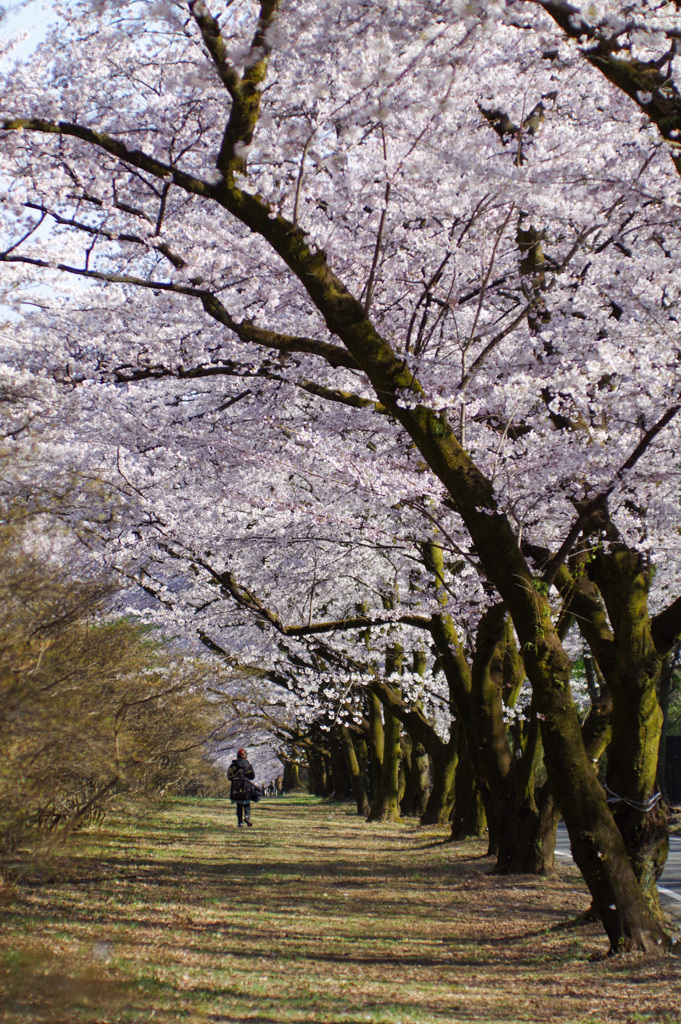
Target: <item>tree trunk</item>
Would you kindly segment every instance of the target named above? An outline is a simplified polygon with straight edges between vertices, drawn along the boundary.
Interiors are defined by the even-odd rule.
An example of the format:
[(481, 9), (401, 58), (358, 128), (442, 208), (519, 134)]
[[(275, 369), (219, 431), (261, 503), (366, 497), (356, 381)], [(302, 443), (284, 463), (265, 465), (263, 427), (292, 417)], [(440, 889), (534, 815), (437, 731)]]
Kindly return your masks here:
[(408, 786), (408, 782), (411, 772), (413, 743), (410, 734), (405, 732), (401, 735), (400, 746), (399, 783), (398, 792), (400, 811), (401, 816), (405, 816), (411, 808), (411, 793), (407, 792)]
[(367, 764), (368, 774), (368, 791), (371, 802), (378, 799), (379, 793), (385, 742), (381, 703), (379, 699), (370, 689), (366, 695), (367, 703), (367, 716), (368, 720), (367, 735), (368, 760)]
[[(418, 734), (423, 730), (417, 730), (417, 735), (412, 735), (409, 725), (414, 728), (413, 718), (401, 719), (405, 730), (405, 752), (407, 756), (403, 756), (403, 767), (405, 786), (405, 793), (402, 797), (400, 806), (401, 814), (421, 818), (425, 812), (431, 787), (430, 776), (430, 763), (427, 749)], [(420, 648), (413, 651), (413, 671), (425, 678), (427, 666), (426, 652)], [(423, 714), (422, 701), (418, 700), (413, 709)]]
[(452, 825), (451, 839), (455, 841), (471, 836), (482, 837), (487, 830), (487, 820), (482, 791), (473, 761), (470, 754), (463, 730), (459, 739), (459, 760), (456, 773), (455, 786), (455, 801), (451, 817)]
[(329, 747), (330, 751), (332, 788), (330, 796), (333, 800), (347, 800), (353, 793), (353, 784), (348, 767), (343, 742), (340, 735), (341, 727), (336, 726), (331, 730)]
[(400, 734), (400, 722), (393, 713), (384, 707), (384, 751), (378, 792), (374, 798), (368, 820), (373, 821), (400, 821), (399, 796)]
[(420, 741), (412, 738), (412, 744), (409, 770), (407, 775), (405, 796), (401, 805), (401, 812), (403, 816), (413, 816), (421, 818), (427, 805), (430, 789), (430, 766), (429, 757), (426, 749)]
[(668, 855), (668, 828), (665, 810), (656, 788), (658, 758), (663, 716), (657, 698), (657, 689), (664, 663), (653, 643), (648, 605), (649, 570), (638, 552), (632, 551), (619, 541), (613, 528), (609, 525), (612, 542), (607, 551), (600, 552), (594, 562), (593, 574), (605, 601), (614, 635), (615, 655), (607, 678), (612, 695), (612, 735), (609, 747), (606, 774), (608, 799), (634, 871), (646, 898), (656, 912), (660, 912), (657, 884)]
[(515, 751), (511, 748), (503, 707), (504, 694), (518, 689), (517, 678), (509, 679), (508, 662), (516, 660), (515, 642), (508, 630), (506, 609), (502, 603), (485, 611), (479, 622), (472, 665), (469, 701), (473, 740), (477, 747), (477, 758), (483, 770), (484, 785), (489, 791), (486, 801), (490, 826), (490, 849), (497, 855), (496, 872), (501, 873), (544, 873), (546, 869), (543, 853), (545, 845), (540, 839), (542, 821), (534, 793), (536, 763), (539, 755), (539, 733), (536, 716), (519, 732)]
[[(383, 702), (383, 753), (378, 791), (373, 796), (371, 809), (368, 820), (373, 821), (401, 821), (399, 807), (400, 797), (399, 774), (401, 749), (400, 745), (401, 723), (387, 704)], [(388, 680), (401, 671), (403, 654), (401, 646), (397, 643), (386, 649), (385, 672)], [(394, 684), (387, 682), (386, 688), (397, 693), (397, 689)]]
[(339, 733), (340, 740), (342, 744), (348, 771), (350, 777), (358, 814), (366, 818), (370, 812), (370, 805), (366, 789), (366, 779), (365, 774), (360, 765), (350, 729), (346, 726), (339, 726)]
[(663, 722), (661, 730), (658, 758), (657, 784), (665, 803), (669, 803), (669, 796), (666, 767), (667, 755), (668, 718), (671, 695), (673, 689), (674, 673), (677, 667), (681, 646), (677, 645), (666, 655), (661, 673), (659, 687), (659, 701), (663, 716)]
[(536, 715), (531, 708), (531, 718), (521, 729), (516, 729), (516, 752), (522, 752), (520, 757), (514, 756), (509, 774), (504, 781), (504, 785), (513, 791), (498, 808), (499, 818), (499, 831), (496, 873), (546, 874), (554, 865), (554, 850), (558, 813), (547, 813), (555, 806), (549, 797), (548, 788), (544, 786), (543, 803), (535, 789), (535, 773), (541, 750), (540, 734)]
[(446, 824), (449, 820), (454, 805), (455, 795), (455, 783), (458, 760), (458, 742), (459, 734), (458, 723), (452, 722), (450, 740), (436, 751), (431, 750), (430, 757), (431, 762), (432, 786), (426, 807), (421, 818), (421, 825), (434, 824)]
[(282, 787), (285, 792), (300, 789), (299, 767), (298, 763), (287, 759), (282, 761), (283, 765), (283, 778)]
[[(533, 742), (527, 752), (519, 748), (515, 757), (510, 745), (504, 715), (504, 697), (511, 705), (515, 700), (525, 673), (504, 605), (499, 603), (486, 611), (479, 621), (472, 667), (466, 663), (451, 620), (445, 615), (433, 616), (432, 634), (447, 677), (452, 703), (463, 726), (485, 807), (489, 831), (489, 852), (497, 855), (497, 871), (502, 872), (544, 871), (543, 861), (537, 854), (537, 831), (540, 826), (540, 817), (533, 793), (538, 731), (535, 724)], [(443, 577), (442, 548), (432, 543), (423, 547), (424, 561), (437, 580)], [(455, 828), (468, 827), (459, 823)]]
[(333, 796), (333, 771), (331, 757), (328, 751), (322, 750), (321, 755), (323, 766), (323, 781), (324, 789), (322, 794), (327, 800)]
[[(456, 746), (458, 735), (457, 724), (452, 722), (452, 731), (451, 746), (443, 741), (434, 728), (423, 715), (423, 711), (418, 702), (410, 710), (395, 689), (384, 682), (375, 681), (372, 685), (373, 691), (382, 705), (402, 722), (413, 738), (417, 738), (426, 750), (432, 768), (434, 784), (424, 810), (424, 815), (428, 814), (428, 822), (422, 819), (422, 823), (430, 823), (430, 814), (428, 804), (437, 808), (438, 803), (446, 803), (447, 778), (443, 773), (439, 783), (440, 795), (433, 796), (436, 772), (434, 767), (436, 763), (446, 763), (452, 756), (456, 757)], [(436, 809), (433, 813), (433, 820), (437, 821), (441, 816), (441, 811)], [(424, 787), (426, 766), (422, 761), (422, 778)]]
[(308, 785), (310, 793), (316, 796), (324, 796), (326, 787), (326, 776), (323, 761), (318, 751), (308, 745), (307, 751), (308, 775), (309, 781)]
[[(651, 914), (630, 864), (622, 837), (614, 823), (602, 790), (582, 742), (580, 725), (569, 688), (570, 664), (564, 652), (545, 637), (538, 652), (529, 651), (526, 660), (542, 722), (542, 738), (551, 788), (568, 828), (573, 855), (591, 892), (596, 910), (608, 935), (613, 951), (656, 950), (666, 942), (666, 936)], [(562, 679), (562, 686), (555, 685)]]

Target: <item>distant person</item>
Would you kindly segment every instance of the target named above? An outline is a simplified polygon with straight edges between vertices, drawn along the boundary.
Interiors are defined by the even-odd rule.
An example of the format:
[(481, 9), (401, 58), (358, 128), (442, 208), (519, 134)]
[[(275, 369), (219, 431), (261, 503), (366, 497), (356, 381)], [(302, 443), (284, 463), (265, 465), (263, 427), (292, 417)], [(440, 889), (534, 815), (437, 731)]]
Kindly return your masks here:
[(242, 827), (244, 820), (248, 827), (252, 827), (250, 816), (251, 802), (253, 798), (257, 799), (258, 793), (257, 787), (250, 781), (254, 779), (255, 774), (254, 770), (247, 758), (247, 752), (243, 747), (237, 751), (237, 756), (232, 762), (228, 770), (227, 776), (231, 783), (230, 800), (236, 804), (238, 828)]
[(274, 779), (276, 795), (277, 797), (283, 796), (283, 779), (281, 775), (279, 775)]

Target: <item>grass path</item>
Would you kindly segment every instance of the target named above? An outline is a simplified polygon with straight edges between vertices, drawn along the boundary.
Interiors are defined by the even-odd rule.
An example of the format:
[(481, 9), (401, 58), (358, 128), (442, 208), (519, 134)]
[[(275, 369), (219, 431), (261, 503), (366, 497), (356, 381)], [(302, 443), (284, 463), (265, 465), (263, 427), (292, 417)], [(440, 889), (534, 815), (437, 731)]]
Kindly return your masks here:
[(77, 838), (68, 858), (54, 860), (49, 877), (23, 880), (0, 911), (0, 1019), (3, 1023), (98, 1024), (192, 1021), (216, 1024), (433, 1024), (446, 1022), (588, 1024), (681, 1023), (681, 964), (667, 958), (654, 963), (638, 957), (604, 958), (606, 944), (598, 926), (570, 927), (570, 919), (588, 906), (587, 894), (571, 866), (550, 879), (489, 877), (490, 864), (480, 843), (448, 844), (443, 829), (364, 824), (346, 807), (331, 806), (306, 797), (258, 804), (252, 830), (236, 830), (232, 806), (219, 800), (174, 800), (146, 818), (128, 816)]

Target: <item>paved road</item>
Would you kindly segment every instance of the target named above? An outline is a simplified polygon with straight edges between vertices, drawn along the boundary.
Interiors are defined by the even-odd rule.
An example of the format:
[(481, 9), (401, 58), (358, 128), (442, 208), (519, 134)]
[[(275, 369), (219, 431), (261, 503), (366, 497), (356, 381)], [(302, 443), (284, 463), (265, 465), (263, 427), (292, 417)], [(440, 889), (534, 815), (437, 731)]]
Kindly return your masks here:
[[(663, 905), (667, 911), (675, 917), (681, 919), (681, 837), (673, 836), (670, 840), (670, 849), (668, 859), (658, 887)], [(562, 822), (559, 826), (556, 845), (556, 855), (564, 859), (571, 859), (569, 838), (565, 826)]]

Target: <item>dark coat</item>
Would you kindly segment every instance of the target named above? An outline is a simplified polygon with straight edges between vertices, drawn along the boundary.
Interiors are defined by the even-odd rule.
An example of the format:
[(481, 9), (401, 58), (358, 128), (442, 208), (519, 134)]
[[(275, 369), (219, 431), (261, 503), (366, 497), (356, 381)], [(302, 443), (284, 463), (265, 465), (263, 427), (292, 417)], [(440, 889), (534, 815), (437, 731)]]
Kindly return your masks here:
[(232, 761), (226, 777), (232, 782), (230, 796), (231, 801), (248, 802), (250, 799), (250, 791), (251, 787), (246, 787), (246, 791), (244, 791), (243, 783), (239, 784), (238, 780), (252, 780), (255, 775), (254, 769), (248, 760), (244, 758), (237, 758)]

